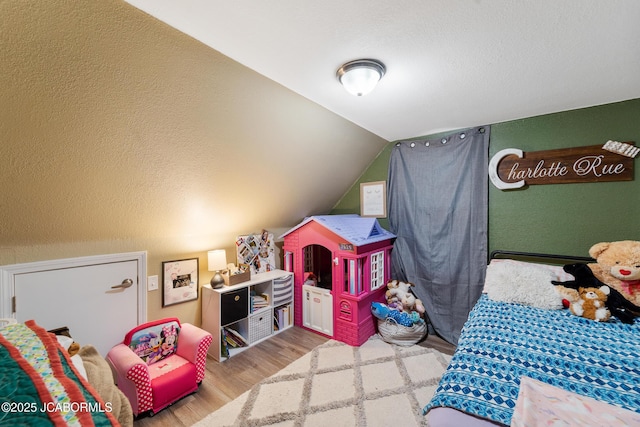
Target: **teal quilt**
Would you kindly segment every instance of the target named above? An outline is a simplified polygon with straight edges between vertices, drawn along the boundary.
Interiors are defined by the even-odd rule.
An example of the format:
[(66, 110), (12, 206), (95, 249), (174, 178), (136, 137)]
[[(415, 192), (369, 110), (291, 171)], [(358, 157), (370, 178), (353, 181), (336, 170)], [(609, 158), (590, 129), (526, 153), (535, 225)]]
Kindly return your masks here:
[(526, 376), (563, 389), (636, 412), (640, 412), (640, 322), (637, 318), (633, 324), (624, 324), (615, 319), (608, 322), (597, 322), (572, 315), (566, 310), (546, 310), (515, 304), (493, 301), (483, 294), (471, 312), (465, 324), (455, 353), (432, 399), (423, 410), (425, 414), (435, 407), (447, 407), (506, 425), (510, 424), (518, 395), (521, 377)]

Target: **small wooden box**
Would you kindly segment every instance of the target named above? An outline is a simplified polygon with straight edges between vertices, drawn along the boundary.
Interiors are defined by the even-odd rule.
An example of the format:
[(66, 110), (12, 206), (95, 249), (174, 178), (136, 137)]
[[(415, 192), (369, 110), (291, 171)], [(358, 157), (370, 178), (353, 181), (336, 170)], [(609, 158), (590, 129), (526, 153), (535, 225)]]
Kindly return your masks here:
[(235, 274), (231, 274), (228, 272), (223, 275), (224, 280), (226, 286), (230, 286), (234, 285), (250, 280), (251, 276), (250, 270), (244, 271), (246, 272)]

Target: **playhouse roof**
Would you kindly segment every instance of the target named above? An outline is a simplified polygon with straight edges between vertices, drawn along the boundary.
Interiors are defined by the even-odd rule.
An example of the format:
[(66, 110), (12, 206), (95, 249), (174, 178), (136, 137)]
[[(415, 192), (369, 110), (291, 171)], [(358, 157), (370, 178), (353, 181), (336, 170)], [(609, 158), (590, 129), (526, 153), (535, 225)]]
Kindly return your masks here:
[(381, 227), (376, 218), (361, 217), (356, 214), (345, 214), (341, 215), (322, 215), (306, 217), (302, 222), (279, 237), (282, 238), (300, 228), (309, 222), (314, 221), (356, 246), (360, 246), (394, 238), (397, 237), (388, 231)]

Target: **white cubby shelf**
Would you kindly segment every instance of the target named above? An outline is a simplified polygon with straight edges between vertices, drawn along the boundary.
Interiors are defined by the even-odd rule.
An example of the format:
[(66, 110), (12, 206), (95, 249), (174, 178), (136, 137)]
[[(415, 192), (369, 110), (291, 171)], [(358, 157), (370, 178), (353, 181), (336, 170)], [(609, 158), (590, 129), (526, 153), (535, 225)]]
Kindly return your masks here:
[(214, 289), (208, 284), (202, 286), (202, 328), (212, 334), (213, 342), (209, 349), (209, 355), (218, 361), (222, 361), (276, 334), (293, 326), (293, 274), (281, 269), (252, 275), (250, 280), (230, 286)]

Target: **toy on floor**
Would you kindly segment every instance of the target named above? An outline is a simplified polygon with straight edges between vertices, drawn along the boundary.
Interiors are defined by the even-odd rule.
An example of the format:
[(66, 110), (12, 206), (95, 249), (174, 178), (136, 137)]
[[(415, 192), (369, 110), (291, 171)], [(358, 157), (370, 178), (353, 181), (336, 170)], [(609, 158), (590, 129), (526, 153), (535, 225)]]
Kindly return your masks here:
[(371, 313), (377, 318), (381, 320), (385, 320), (388, 318), (395, 320), (399, 324), (409, 327), (413, 326), (415, 324), (424, 323), (424, 319), (421, 318), (418, 312), (414, 311), (410, 313), (393, 309), (382, 303), (376, 302), (371, 303)]
[[(385, 285), (390, 278), (391, 267), (390, 262), (395, 235), (382, 228), (376, 218), (364, 217), (354, 214), (322, 215), (306, 217), (302, 222), (280, 236), (284, 241), (282, 248), (284, 270), (293, 271), (294, 321), (295, 325), (353, 346), (360, 346), (376, 333), (376, 322), (370, 310), (371, 303), (375, 301), (384, 302)], [(307, 280), (310, 271), (317, 275), (316, 279)]]

